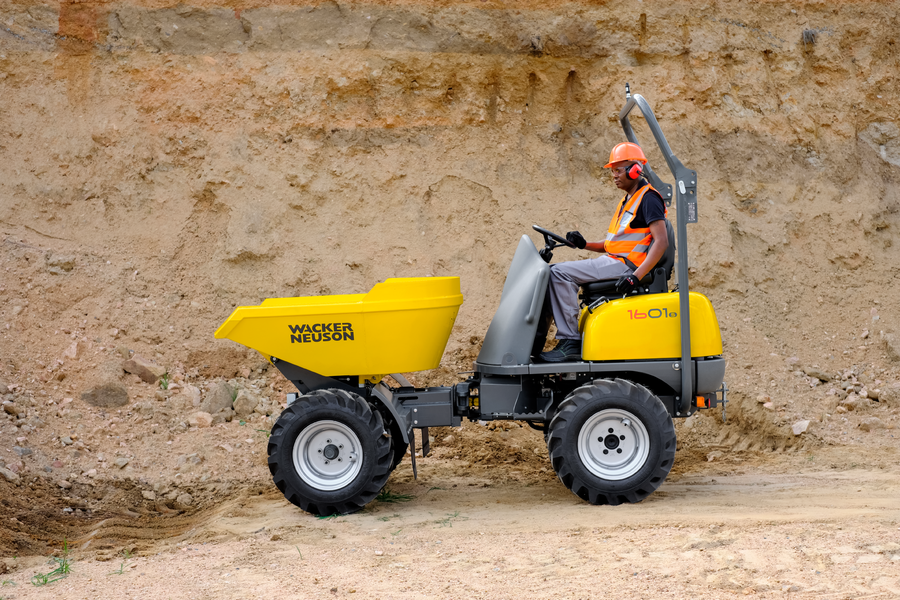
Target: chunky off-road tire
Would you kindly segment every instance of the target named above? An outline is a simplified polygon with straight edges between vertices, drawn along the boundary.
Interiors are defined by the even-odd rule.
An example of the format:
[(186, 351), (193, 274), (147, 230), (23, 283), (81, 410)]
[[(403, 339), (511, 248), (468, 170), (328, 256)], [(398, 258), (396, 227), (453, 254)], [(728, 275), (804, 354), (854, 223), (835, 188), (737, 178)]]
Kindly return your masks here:
[(300, 397), (283, 411), (273, 427), (268, 444), (268, 462), (275, 484), (289, 501), (304, 510), (317, 515), (347, 514), (359, 510), (376, 497), (387, 481), (394, 458), (390, 439), (386, 434), (382, 417), (359, 396), (349, 391), (331, 389), (315, 391)]
[(660, 486), (672, 468), (676, 446), (676, 438), (673, 423), (662, 402), (645, 387), (621, 379), (611, 380), (597, 380), (574, 391), (564, 400), (550, 424), (548, 448), (551, 463), (563, 484), (579, 497), (593, 504), (609, 504), (634, 503), (642, 501)]

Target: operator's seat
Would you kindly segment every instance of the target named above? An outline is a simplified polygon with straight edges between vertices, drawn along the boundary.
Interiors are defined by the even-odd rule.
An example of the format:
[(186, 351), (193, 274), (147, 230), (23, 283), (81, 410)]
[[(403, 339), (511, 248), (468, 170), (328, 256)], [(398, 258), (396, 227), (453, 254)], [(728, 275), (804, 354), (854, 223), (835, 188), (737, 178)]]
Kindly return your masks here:
[[(673, 271), (676, 251), (675, 236), (674, 230), (669, 220), (665, 218), (665, 223), (668, 241), (668, 247), (657, 264), (647, 275), (640, 285), (638, 293), (642, 294), (663, 293), (668, 291), (668, 282)], [(620, 297), (615, 288), (618, 278), (595, 281), (582, 285), (582, 292), (580, 297), (585, 305), (590, 305), (604, 297), (611, 299)]]

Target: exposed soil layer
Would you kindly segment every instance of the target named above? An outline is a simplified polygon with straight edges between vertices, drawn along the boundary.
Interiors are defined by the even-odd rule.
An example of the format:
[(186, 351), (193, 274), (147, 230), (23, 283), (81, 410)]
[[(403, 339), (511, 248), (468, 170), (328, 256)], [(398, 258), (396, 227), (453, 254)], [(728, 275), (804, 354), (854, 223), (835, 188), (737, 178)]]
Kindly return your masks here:
[[(602, 595), (720, 597), (726, 593), (900, 596), (896, 489), (900, 406), (900, 290), (894, 236), (900, 223), (900, 129), (896, 6), (892, 3), (681, 2), (641, 3), (391, 1), (335, 2), (5, 2), (0, 7), (0, 393), (0, 597), (159, 595), (205, 594), (225, 598), (297, 590), (297, 598), (361, 592), (373, 597), (504, 597), (539, 597), (596, 595), (597, 581), (609, 582)], [(712, 299), (723, 331), (729, 389), (728, 419), (711, 410), (677, 423), (679, 450), (669, 480), (642, 505), (596, 509), (582, 504), (555, 478), (541, 434), (514, 423), (431, 430), (433, 453), (420, 460), (417, 482), (407, 459), (393, 474), (388, 489), (414, 498), (394, 505), (379, 501), (356, 515), (325, 521), (302, 515), (273, 491), (266, 463), (266, 437), (291, 388), (257, 353), (211, 335), (234, 308), (274, 297), (364, 292), (387, 277), (457, 275), (465, 298), (439, 369), (407, 376), (418, 385), (455, 384), (471, 366), (497, 304), (515, 244), (534, 224), (600, 239), (618, 194), (601, 165), (623, 135), (617, 121), (626, 82), (650, 101), (676, 155), (699, 175), (699, 223), (688, 226), (691, 287)], [(77, 568), (67, 580), (39, 590), (27, 582), (71, 541)], [(248, 408), (204, 422), (195, 415), (223, 394)], [(122, 369), (138, 357), (166, 370), (166, 386)], [(640, 118), (635, 123), (655, 169), (666, 172)], [(588, 257), (588, 253), (560, 249), (554, 260)]]

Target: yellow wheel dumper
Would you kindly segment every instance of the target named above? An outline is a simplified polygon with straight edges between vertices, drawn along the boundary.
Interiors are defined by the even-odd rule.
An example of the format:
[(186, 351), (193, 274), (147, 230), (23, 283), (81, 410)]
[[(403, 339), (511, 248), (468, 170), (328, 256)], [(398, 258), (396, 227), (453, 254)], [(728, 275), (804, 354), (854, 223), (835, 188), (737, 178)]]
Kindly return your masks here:
[[(713, 306), (705, 296), (688, 290), (687, 223), (697, 221), (696, 175), (674, 156), (646, 100), (626, 90), (626, 103), (619, 116), (627, 139), (638, 144), (628, 117), (635, 107), (642, 113), (675, 180), (677, 234), (668, 222), (670, 247), (633, 296), (616, 297), (615, 280), (594, 282), (582, 287), (582, 360), (562, 363), (535, 363), (546, 338), (545, 300), (553, 249), (571, 245), (561, 236), (536, 226), (546, 245), (539, 251), (527, 235), (520, 239), (495, 313), (470, 377), (452, 386), (415, 388), (402, 373), (437, 368), (463, 299), (457, 277), (395, 278), (376, 285), (366, 294), (268, 299), (258, 306), (238, 307), (214, 334), (258, 350), (298, 388), (273, 426), (268, 444), (268, 462), (275, 483), (289, 501), (319, 516), (357, 511), (377, 496), (415, 438), (413, 429), (422, 429), (423, 457), (428, 455), (428, 427), (460, 425), (463, 417), (472, 420), (520, 420), (545, 433), (551, 463), (564, 485), (592, 505), (642, 501), (663, 483), (673, 464), (676, 442), (672, 418), (684, 418), (701, 408), (725, 407), (724, 361), (720, 331)], [(674, 190), (646, 164), (644, 174), (669, 203)], [(679, 287), (670, 291), (669, 282), (676, 265), (676, 237)], [(415, 451), (409, 453), (416, 473)]]

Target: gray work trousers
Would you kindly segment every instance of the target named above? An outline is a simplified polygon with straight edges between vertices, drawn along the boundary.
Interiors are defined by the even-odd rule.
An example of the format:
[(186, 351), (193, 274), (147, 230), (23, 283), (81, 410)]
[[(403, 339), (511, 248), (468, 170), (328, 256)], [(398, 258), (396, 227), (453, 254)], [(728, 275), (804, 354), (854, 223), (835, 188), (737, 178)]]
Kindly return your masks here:
[(550, 270), (549, 292), (552, 312), (557, 328), (556, 339), (580, 339), (578, 328), (578, 321), (580, 313), (577, 294), (580, 284), (606, 279), (616, 278), (632, 273), (631, 269), (622, 262), (607, 255), (603, 255), (596, 258), (552, 264)]

